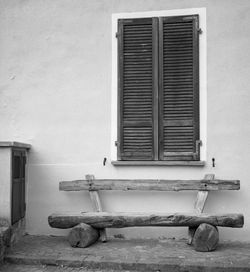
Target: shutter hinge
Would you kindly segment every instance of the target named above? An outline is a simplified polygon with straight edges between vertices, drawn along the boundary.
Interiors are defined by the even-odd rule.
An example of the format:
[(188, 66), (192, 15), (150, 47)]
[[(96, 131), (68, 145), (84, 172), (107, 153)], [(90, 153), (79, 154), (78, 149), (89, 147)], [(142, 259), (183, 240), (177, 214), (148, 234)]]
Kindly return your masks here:
[(199, 34), (202, 34), (203, 32), (201, 28), (198, 28), (197, 31)]
[(117, 39), (119, 36), (119, 32), (115, 32), (117, 33), (115, 35)]
[(115, 141), (115, 146), (119, 147), (120, 146), (120, 142), (119, 141)]

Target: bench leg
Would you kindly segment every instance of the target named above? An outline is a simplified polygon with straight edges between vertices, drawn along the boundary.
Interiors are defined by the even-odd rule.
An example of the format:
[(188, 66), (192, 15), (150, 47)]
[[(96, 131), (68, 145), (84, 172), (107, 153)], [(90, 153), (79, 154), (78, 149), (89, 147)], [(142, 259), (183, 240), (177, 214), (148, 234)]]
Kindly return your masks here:
[(187, 244), (190, 245), (192, 244), (193, 238), (194, 235), (197, 228), (198, 227), (189, 227), (188, 230), (188, 239)]
[(89, 246), (97, 241), (99, 237), (99, 231), (95, 229), (89, 225), (82, 223), (81, 223), (76, 226), (72, 228), (68, 236), (68, 240), (71, 246), (74, 247), (79, 247), (84, 248)]
[(209, 224), (204, 223), (200, 225), (199, 226), (196, 230), (193, 237), (192, 243), (196, 251), (205, 252), (211, 251), (215, 250), (218, 244), (219, 240), (219, 235), (217, 227), (214, 226)]

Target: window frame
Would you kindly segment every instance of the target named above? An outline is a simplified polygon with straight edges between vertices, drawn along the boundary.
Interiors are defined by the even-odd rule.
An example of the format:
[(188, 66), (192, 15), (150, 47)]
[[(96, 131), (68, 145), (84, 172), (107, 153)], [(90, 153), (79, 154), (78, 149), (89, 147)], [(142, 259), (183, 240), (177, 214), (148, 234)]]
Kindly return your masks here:
[[(206, 8), (196, 8), (194, 9), (185, 9), (177, 10), (159, 11), (149, 12), (121, 13), (112, 15), (112, 100), (111, 107), (112, 105), (111, 122), (111, 160), (113, 165), (196, 165), (204, 165), (204, 161), (206, 160), (206, 127), (207, 123), (206, 108)], [(118, 149), (116, 145), (118, 130), (118, 97), (118, 79), (117, 75), (118, 71), (117, 62), (118, 54), (116, 32), (117, 34), (118, 19), (139, 18), (162, 17), (175, 16), (188, 15), (192, 15), (195, 14), (199, 14), (200, 27), (202, 30), (202, 35), (200, 35), (199, 62), (199, 80), (200, 90), (199, 101), (200, 107), (199, 111), (200, 119), (200, 138), (202, 142), (202, 146), (200, 148), (200, 161), (163, 161), (159, 160), (151, 161), (117, 161), (118, 155)]]

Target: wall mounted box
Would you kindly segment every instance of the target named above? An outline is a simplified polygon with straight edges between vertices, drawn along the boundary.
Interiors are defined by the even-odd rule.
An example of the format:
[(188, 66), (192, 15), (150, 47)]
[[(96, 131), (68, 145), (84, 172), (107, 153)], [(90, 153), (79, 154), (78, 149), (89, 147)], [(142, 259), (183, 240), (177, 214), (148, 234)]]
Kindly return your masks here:
[(26, 164), (28, 151), (31, 147), (31, 145), (17, 142), (9, 142), (0, 142), (0, 218), (5, 218), (12, 225), (19, 221), (20, 219), (24, 218), (26, 206), (25, 201), (25, 166)]

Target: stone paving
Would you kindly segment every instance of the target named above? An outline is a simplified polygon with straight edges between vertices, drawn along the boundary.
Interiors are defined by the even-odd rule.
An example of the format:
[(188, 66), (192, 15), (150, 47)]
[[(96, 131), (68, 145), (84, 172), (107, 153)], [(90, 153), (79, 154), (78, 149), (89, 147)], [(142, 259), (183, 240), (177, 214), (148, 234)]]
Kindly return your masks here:
[[(204, 271), (208, 272), (220, 272), (224, 271), (229, 272), (250, 272), (250, 244), (246, 243), (232, 242), (221, 242), (216, 251), (203, 253), (197, 252), (191, 247), (187, 245), (185, 240), (180, 241), (172, 240), (127, 240), (117, 239), (111, 240), (106, 243), (98, 243), (88, 248), (72, 248), (68, 243), (64, 237), (32, 236), (27, 235), (11, 250), (6, 254), (5, 261), (14, 264), (19, 264), (20, 271), (43, 271), (49, 272), (60, 271), (79, 271), (83, 272), (87, 269), (101, 271), (127, 270), (142, 271), (166, 271), (170, 272), (185, 271), (200, 272)], [(21, 270), (23, 265), (30, 265), (31, 270)], [(13, 266), (12, 270), (1, 270), (5, 272), (19, 271)], [(8, 265), (3, 268), (8, 269)], [(43, 267), (40, 265), (47, 265)]]
[[(33, 265), (25, 265), (21, 264), (17, 265), (13, 264), (6, 264), (2, 266), (0, 266), (0, 272), (93, 272), (93, 270), (87, 270), (83, 268), (63, 267), (59, 266)], [(111, 270), (95, 270), (95, 272), (117, 272), (119, 271)], [(130, 272), (128, 271), (123, 271), (126, 272)]]

